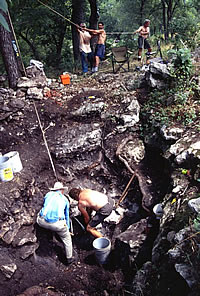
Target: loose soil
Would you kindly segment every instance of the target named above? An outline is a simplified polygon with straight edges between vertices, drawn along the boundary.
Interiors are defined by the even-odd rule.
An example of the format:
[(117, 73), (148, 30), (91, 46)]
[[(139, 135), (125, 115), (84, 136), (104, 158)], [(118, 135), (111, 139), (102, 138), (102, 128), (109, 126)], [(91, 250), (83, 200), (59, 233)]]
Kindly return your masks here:
[[(35, 231), (40, 245), (35, 254), (24, 260), (20, 259), (16, 249), (9, 246), (12, 255), (18, 268), (9, 281), (0, 271), (0, 295), (7, 296), (15, 296), (21, 293), (28, 288), (34, 286), (48, 287), (52, 291), (59, 291), (67, 295), (80, 291), (83, 294), (72, 294), (76, 295), (123, 295), (123, 287), (124, 277), (122, 271), (115, 266), (115, 258), (111, 251), (110, 261), (105, 266), (101, 266), (96, 262), (92, 246), (93, 238), (88, 234), (82, 231), (78, 223), (74, 223), (74, 231), (73, 244), (78, 256), (78, 261), (69, 266), (64, 265), (64, 258), (63, 245), (57, 238), (47, 231), (40, 228), (35, 224)], [(18, 151), (23, 165), (23, 169), (20, 173), (16, 174), (12, 181), (1, 183), (1, 196), (8, 196), (14, 191), (20, 190), (21, 194), (24, 192), (24, 199), (27, 199), (27, 203), (37, 212), (41, 207), (43, 197), (55, 181), (55, 177), (50, 162), (47, 151), (38, 122), (33, 103), (31, 103), (25, 106), (23, 115), (16, 118), (1, 122), (2, 130), (1, 135), (0, 150), (2, 154), (12, 151)], [(44, 101), (39, 101), (35, 102), (42, 123), (44, 127), (48, 126), (50, 122), (56, 122), (55, 126), (48, 129), (45, 134), (48, 141), (53, 141), (56, 133), (60, 126), (66, 123), (65, 116), (66, 112), (69, 112), (63, 104), (57, 104), (56, 100), (45, 99)], [(64, 178), (60, 175), (58, 170), (58, 176), (59, 180), (65, 182)], [(0, 248), (7, 246), (1, 242)]]

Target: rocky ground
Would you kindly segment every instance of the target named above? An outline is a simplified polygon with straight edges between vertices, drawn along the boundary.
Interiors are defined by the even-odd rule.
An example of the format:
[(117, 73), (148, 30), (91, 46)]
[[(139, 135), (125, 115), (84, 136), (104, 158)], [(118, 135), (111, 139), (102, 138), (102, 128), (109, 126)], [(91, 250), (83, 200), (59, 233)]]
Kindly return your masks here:
[[(14, 174), (14, 178), (10, 181), (0, 183), (0, 240), (0, 294), (5, 296), (60, 295), (174, 295), (181, 291), (183, 295), (196, 295), (199, 287), (198, 265), (196, 259), (199, 255), (197, 236), (190, 240), (186, 238), (194, 234), (191, 227), (185, 228), (193, 215), (187, 208), (187, 199), (198, 196), (199, 184), (194, 177), (198, 167), (198, 133), (194, 131), (178, 130), (166, 129), (160, 134), (166, 150), (144, 143), (140, 136), (140, 106), (147, 98), (146, 88), (138, 88), (139, 84), (144, 76), (144, 72), (134, 72), (114, 74), (102, 72), (88, 77), (71, 76), (71, 84), (64, 86), (57, 80), (46, 79), (45, 74), (34, 67), (28, 67), (27, 78), (20, 79), (16, 92), (4, 87), (0, 88), (0, 151), (3, 155), (10, 151), (18, 151), (23, 165), (22, 171)], [(73, 241), (74, 247), (78, 254), (78, 261), (69, 267), (64, 265), (62, 245), (59, 239), (36, 225), (36, 216), (41, 207), (44, 195), (57, 179), (67, 185), (69, 189), (75, 186), (86, 187), (104, 192), (118, 201), (124, 195), (124, 200), (104, 224), (99, 226), (100, 231), (112, 241), (112, 249), (108, 263), (101, 267), (96, 260), (92, 246), (93, 238), (82, 229), (75, 219), (72, 219), (74, 231)], [(165, 213), (160, 225), (152, 214), (152, 207), (159, 202), (163, 202)], [(182, 174), (182, 165), (187, 168), (186, 155), (194, 155), (192, 174)], [(71, 211), (82, 222), (75, 204)], [(149, 216), (153, 218), (152, 229), (148, 228)], [(134, 173), (136, 174), (126, 191), (126, 186)], [(49, 149), (51, 157), (47, 154)]]

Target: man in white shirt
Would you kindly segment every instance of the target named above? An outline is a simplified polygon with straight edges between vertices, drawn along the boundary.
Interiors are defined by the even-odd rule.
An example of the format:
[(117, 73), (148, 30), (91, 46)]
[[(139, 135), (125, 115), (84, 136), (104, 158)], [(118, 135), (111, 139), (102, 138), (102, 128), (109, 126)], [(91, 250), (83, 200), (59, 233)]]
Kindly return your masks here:
[(80, 30), (78, 27), (77, 30), (79, 34), (79, 47), (80, 51), (82, 68), (83, 74), (87, 73), (88, 71), (88, 64), (89, 62), (91, 66), (92, 65), (93, 59), (93, 55), (90, 44), (90, 41), (92, 37), (89, 32), (88, 32), (84, 30), (86, 27), (85, 23), (81, 23), (80, 26)]
[(98, 25), (98, 30), (91, 29), (85, 28), (83, 29), (91, 33), (92, 35), (97, 36), (98, 36), (98, 40), (96, 46), (94, 54), (94, 64), (92, 68), (92, 72), (98, 72), (98, 71), (100, 60), (102, 60), (104, 59), (105, 51), (106, 33), (104, 29), (104, 24), (103, 22), (99, 22)]

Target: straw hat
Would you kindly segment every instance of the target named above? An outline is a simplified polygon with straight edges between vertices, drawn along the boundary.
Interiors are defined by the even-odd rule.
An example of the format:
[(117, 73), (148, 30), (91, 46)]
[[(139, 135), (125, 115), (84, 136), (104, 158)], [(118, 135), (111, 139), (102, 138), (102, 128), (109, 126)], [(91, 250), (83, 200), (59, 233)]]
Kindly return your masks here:
[(54, 191), (64, 189), (68, 189), (66, 186), (65, 188), (61, 182), (55, 182), (54, 187), (52, 188), (48, 188), (52, 191)]

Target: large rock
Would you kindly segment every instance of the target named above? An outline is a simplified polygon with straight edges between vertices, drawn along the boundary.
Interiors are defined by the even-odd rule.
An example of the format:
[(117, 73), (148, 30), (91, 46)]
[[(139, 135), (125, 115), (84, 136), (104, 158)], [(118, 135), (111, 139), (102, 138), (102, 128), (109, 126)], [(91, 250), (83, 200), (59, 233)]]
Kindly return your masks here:
[(171, 145), (169, 149), (166, 153), (166, 157), (167, 156), (173, 155), (175, 158), (175, 162), (180, 165), (181, 164), (188, 161), (190, 162), (191, 160), (189, 159), (193, 158), (194, 159), (195, 158), (200, 160), (200, 148), (199, 133), (195, 131), (191, 132), (189, 132), (184, 134), (179, 140), (177, 140), (175, 144)]
[(138, 256), (141, 251), (141, 249), (147, 237), (146, 233), (145, 232), (147, 226), (147, 222), (146, 219), (141, 219), (140, 221), (128, 227), (128, 229), (116, 237), (115, 248), (115, 252), (116, 252), (119, 263), (122, 267), (123, 268), (127, 269), (128, 265), (130, 268), (134, 266), (134, 262), (136, 262)]
[(27, 91), (27, 93), (26, 98), (28, 99), (32, 99), (41, 100), (43, 97), (43, 93), (42, 89), (38, 89), (37, 87), (29, 87)]
[(3, 273), (6, 278), (10, 279), (13, 275), (17, 269), (17, 266), (10, 256), (9, 256), (7, 251), (4, 249), (0, 249), (0, 269), (2, 273)]
[(72, 126), (70, 126), (66, 129), (61, 131), (61, 133), (57, 136), (55, 149), (55, 154), (57, 158), (67, 157), (69, 158), (73, 158), (74, 156), (78, 156), (85, 152), (88, 152), (97, 149), (101, 146), (101, 138), (102, 132), (99, 124), (86, 124), (78, 125), (80, 124), (76, 124)]
[(151, 88), (163, 89), (167, 87), (167, 80), (170, 79), (170, 75), (168, 65), (161, 63), (155, 62), (151, 62), (148, 71), (146, 71), (144, 80), (147, 85)]

